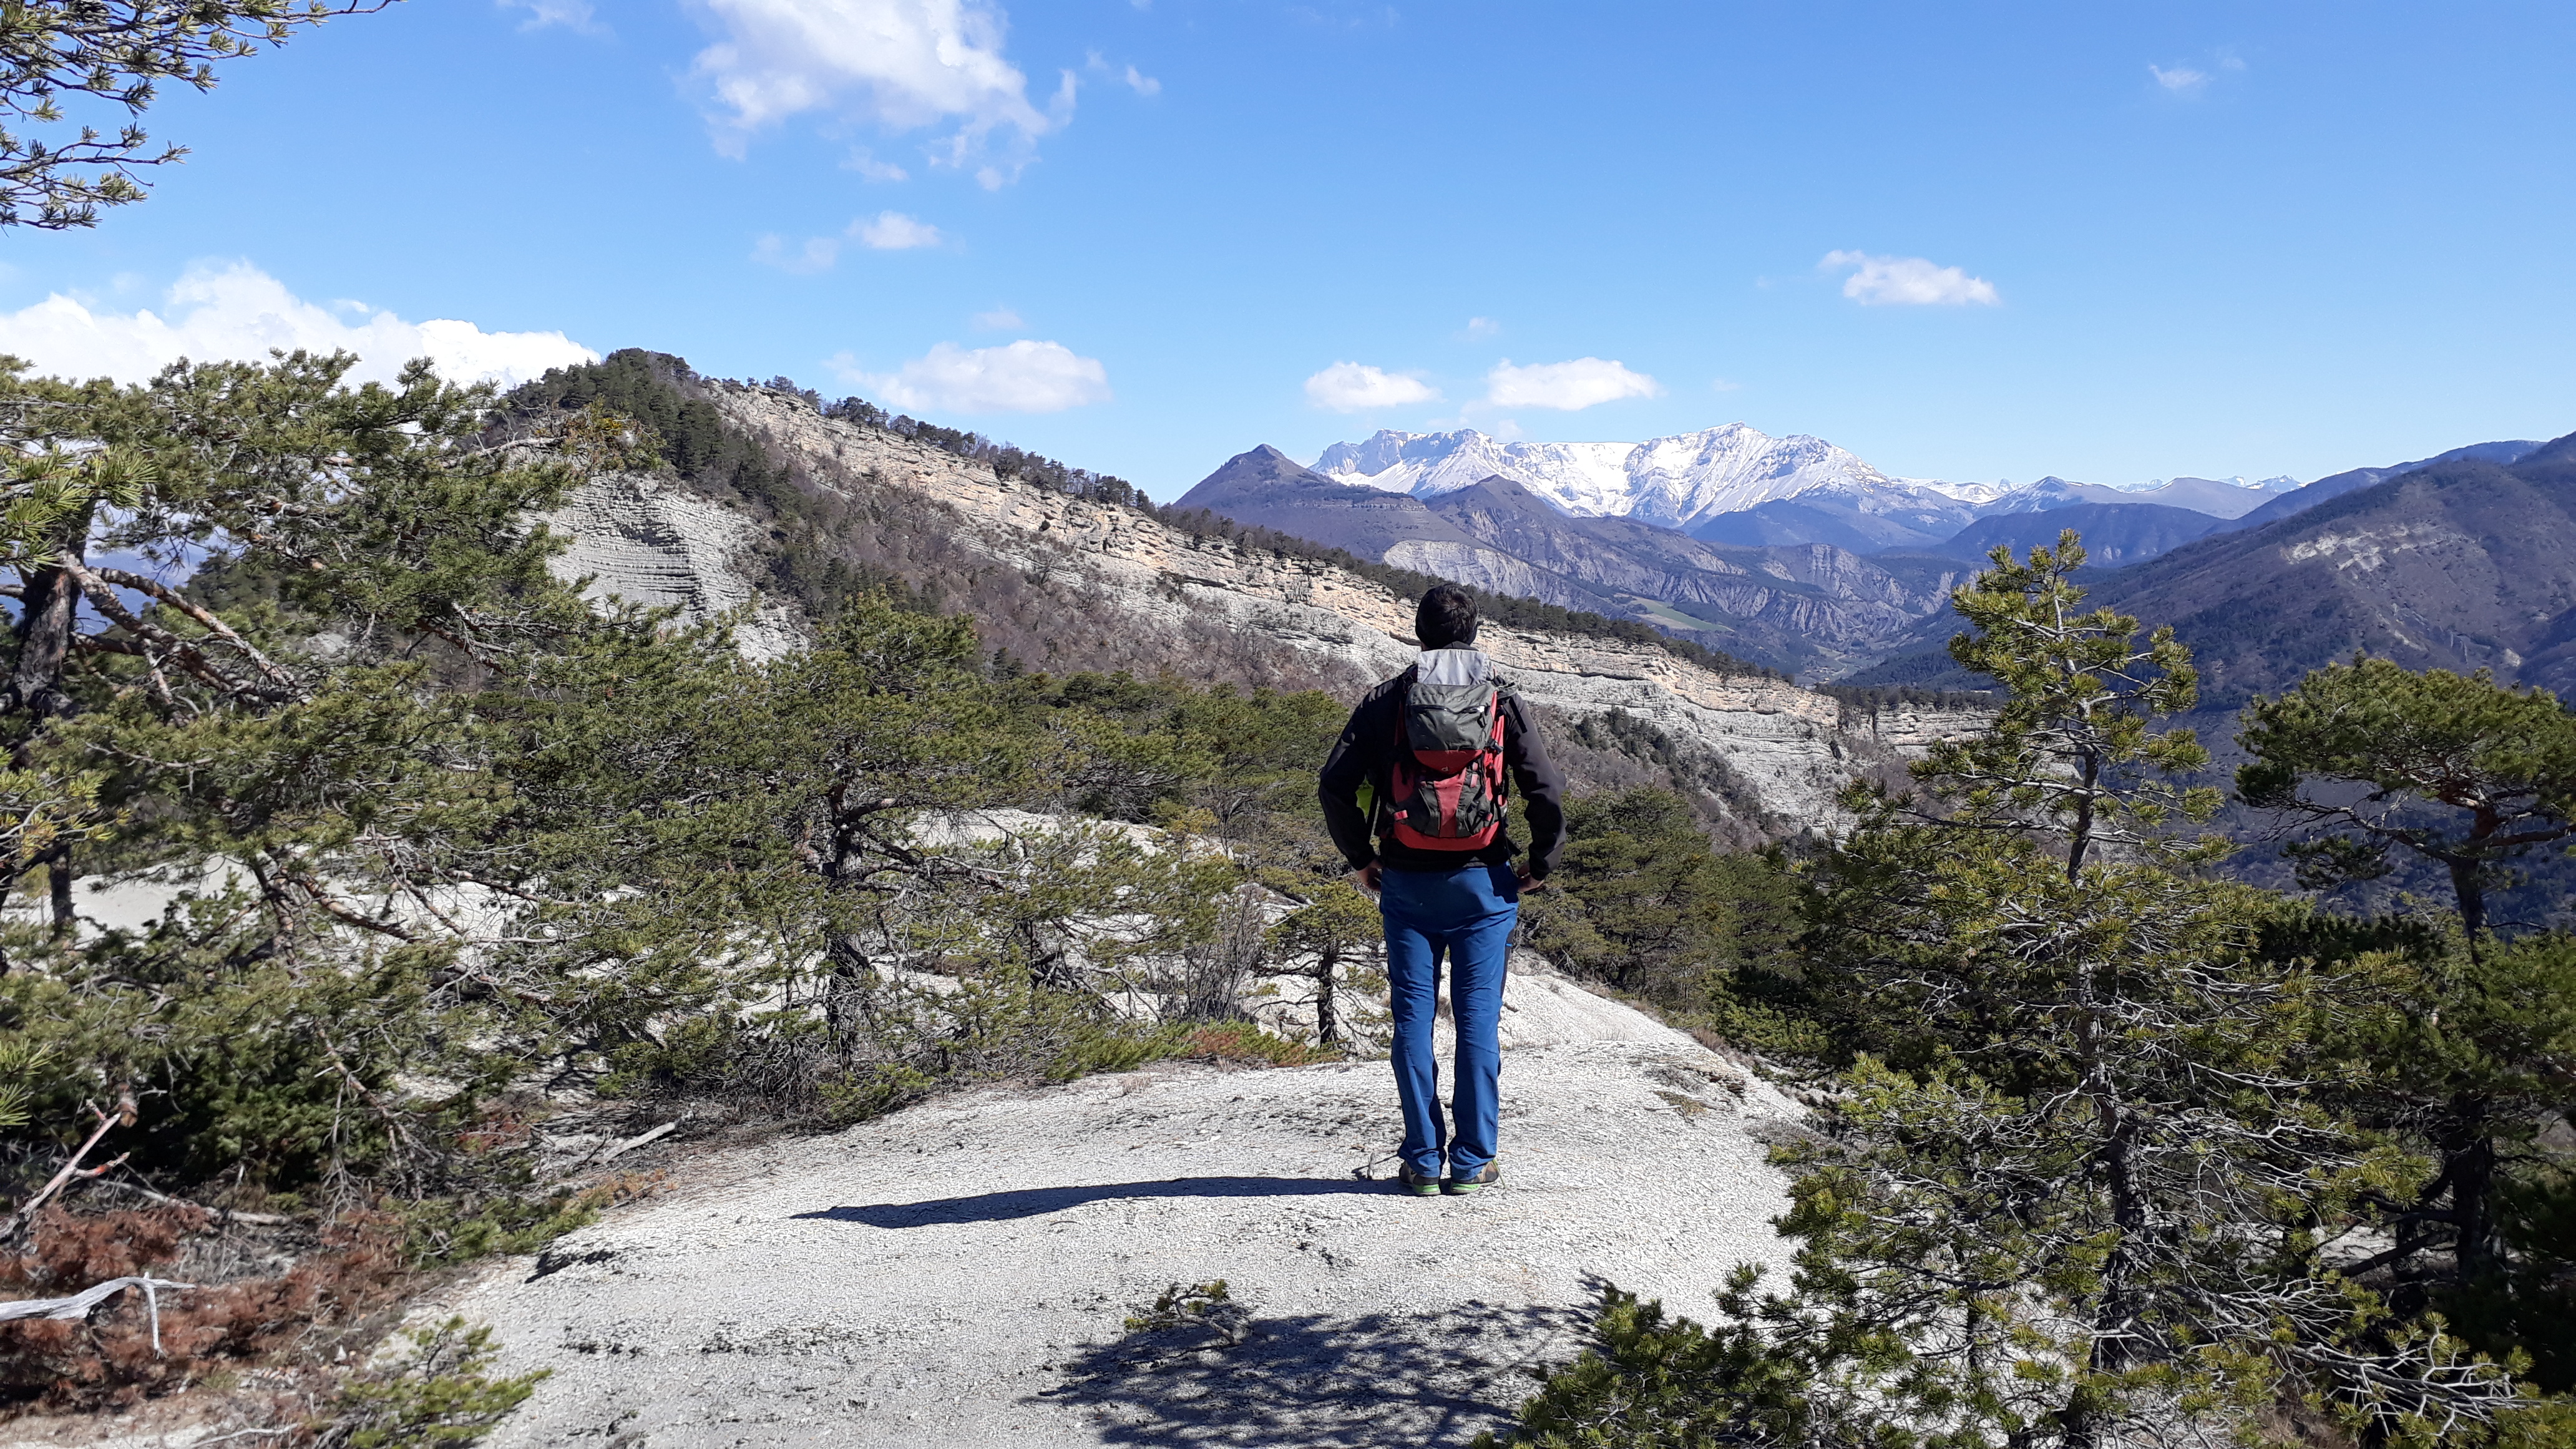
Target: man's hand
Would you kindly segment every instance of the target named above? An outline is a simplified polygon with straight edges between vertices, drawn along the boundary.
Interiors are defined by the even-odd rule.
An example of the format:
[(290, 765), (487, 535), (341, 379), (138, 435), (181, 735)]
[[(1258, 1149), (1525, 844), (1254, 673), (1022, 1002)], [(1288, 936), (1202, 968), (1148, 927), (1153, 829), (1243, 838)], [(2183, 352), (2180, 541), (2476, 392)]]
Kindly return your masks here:
[(1519, 894), (1527, 894), (1542, 891), (1546, 888), (1546, 882), (1532, 874), (1531, 870), (1525, 865), (1516, 870), (1517, 887)]
[(1373, 861), (1351, 873), (1352, 884), (1372, 897), (1378, 895), (1381, 888), (1382, 862)]

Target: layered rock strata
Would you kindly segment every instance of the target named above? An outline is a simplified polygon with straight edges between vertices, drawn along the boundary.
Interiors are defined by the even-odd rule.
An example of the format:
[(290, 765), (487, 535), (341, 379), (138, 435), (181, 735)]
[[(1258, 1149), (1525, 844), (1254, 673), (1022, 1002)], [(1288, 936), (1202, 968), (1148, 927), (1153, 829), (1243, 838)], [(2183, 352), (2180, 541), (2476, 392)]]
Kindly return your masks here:
[[(1203, 638), (1211, 629), (1247, 634), (1296, 652), (1349, 688), (1393, 674), (1412, 660), (1411, 603), (1378, 583), (1326, 563), (1251, 551), (1170, 528), (1138, 510), (1094, 503), (994, 475), (989, 468), (909, 438), (828, 419), (796, 397), (718, 381), (708, 394), (730, 423), (801, 467), (817, 487), (855, 493), (863, 484), (904, 489), (933, 499), (954, 517), (957, 544), (997, 565), (1071, 586), (1087, 608), (1124, 630)], [(1480, 641), (1530, 701), (1578, 717), (1622, 711), (1714, 752), (1757, 793), (1765, 811), (1793, 823), (1826, 823), (1835, 789), (1876, 745), (1838, 732), (1836, 701), (1776, 679), (1714, 673), (1645, 643), (1488, 627)], [(700, 518), (695, 511), (723, 509), (622, 475), (587, 484), (566, 511), (566, 524), (583, 538), (564, 566), (601, 575), (595, 588), (696, 608), (737, 607), (754, 593), (742, 569), (751, 524), (737, 516)]]

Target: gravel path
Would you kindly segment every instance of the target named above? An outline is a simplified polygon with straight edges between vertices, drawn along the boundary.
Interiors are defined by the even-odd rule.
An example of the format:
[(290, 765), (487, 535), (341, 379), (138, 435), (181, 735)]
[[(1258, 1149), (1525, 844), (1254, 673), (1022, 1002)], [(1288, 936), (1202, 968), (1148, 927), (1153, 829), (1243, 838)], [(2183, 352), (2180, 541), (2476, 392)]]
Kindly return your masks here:
[[(698, 1185), (561, 1240), (539, 1259), (509, 1261), (440, 1304), (496, 1325), (512, 1367), (555, 1370), (490, 1443), (668, 1449), (720, 1446), (1454, 1445), (1505, 1419), (1538, 1370), (1577, 1351), (1594, 1284), (1605, 1279), (1698, 1313), (1731, 1263), (1785, 1258), (1767, 1222), (1784, 1200), (1762, 1146), (1798, 1116), (1776, 1091), (1693, 1042), (1553, 977), (1513, 976), (1505, 1063), (1502, 1191), (1420, 1200), (1352, 1175), (1391, 1148), (1396, 1106), (1384, 1062), (1254, 1072), (1183, 1066), (1110, 1076), (1045, 1091), (997, 1090), (922, 1106), (838, 1135), (694, 1161), (679, 1174)], [(1202, 1325), (1129, 1336), (1122, 1323), (1167, 1287), (1222, 1279), (1246, 1316), (1230, 1336)]]

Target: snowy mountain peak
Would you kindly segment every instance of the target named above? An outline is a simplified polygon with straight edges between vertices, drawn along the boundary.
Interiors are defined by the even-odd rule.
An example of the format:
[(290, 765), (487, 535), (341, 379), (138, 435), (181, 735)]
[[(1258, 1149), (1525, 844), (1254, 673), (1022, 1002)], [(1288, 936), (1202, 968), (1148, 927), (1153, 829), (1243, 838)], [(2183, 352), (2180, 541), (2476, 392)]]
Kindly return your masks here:
[(1704, 518), (1820, 489), (1870, 494), (1916, 487), (1890, 478), (1843, 449), (1808, 435), (1772, 438), (1742, 422), (1640, 442), (1502, 442), (1472, 429), (1423, 434), (1383, 430), (1360, 442), (1334, 444), (1317, 457), (1313, 470), (1346, 484), (1432, 497), (1499, 475), (1520, 483), (1570, 515), (1627, 517), (1664, 527), (1685, 528)]
[(2030, 512), (2082, 502), (2156, 502), (2232, 519), (2301, 484), (2292, 478), (2214, 480), (2180, 477), (2130, 485), (2080, 484), (2052, 476), (2024, 485), (1891, 477), (1845, 450), (1813, 436), (1770, 437), (1742, 422), (1633, 443), (1501, 441), (1473, 429), (1421, 434), (1384, 429), (1361, 441), (1334, 443), (1317, 457), (1312, 470), (1340, 483), (1432, 498), (1498, 475), (1513, 480), (1570, 515), (1620, 517), (1690, 532), (1711, 519), (1790, 499), (1864, 514), (1913, 516), (1917, 528), (1937, 529), (1939, 519), (1963, 523), (1982, 514)]

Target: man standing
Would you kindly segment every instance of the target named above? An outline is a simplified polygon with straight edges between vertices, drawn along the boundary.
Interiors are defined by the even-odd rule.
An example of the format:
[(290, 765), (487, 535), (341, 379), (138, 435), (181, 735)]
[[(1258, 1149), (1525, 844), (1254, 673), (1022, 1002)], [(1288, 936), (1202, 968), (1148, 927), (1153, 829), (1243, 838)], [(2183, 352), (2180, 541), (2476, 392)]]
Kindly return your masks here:
[[(1321, 772), (1320, 798), (1332, 840), (1352, 866), (1357, 884), (1380, 899), (1394, 1026), (1393, 1059), (1404, 1123), (1402, 1184), (1415, 1195), (1462, 1194), (1497, 1185), (1499, 1012), (1518, 898), (1548, 876), (1562, 841), (1562, 782), (1521, 702), (1474, 644), (1478, 620), (1467, 592), (1445, 584), (1427, 591), (1417, 609), (1416, 634), (1422, 652), (1414, 666), (1376, 688), (1358, 704)], [(1456, 1033), (1452, 1134), (1443, 1127), (1432, 1042), (1442, 955), (1448, 956)], [(1505, 830), (1505, 801), (1512, 783), (1523, 795), (1533, 839), (1527, 864), (1513, 869), (1517, 848)]]

